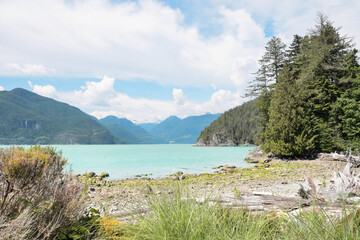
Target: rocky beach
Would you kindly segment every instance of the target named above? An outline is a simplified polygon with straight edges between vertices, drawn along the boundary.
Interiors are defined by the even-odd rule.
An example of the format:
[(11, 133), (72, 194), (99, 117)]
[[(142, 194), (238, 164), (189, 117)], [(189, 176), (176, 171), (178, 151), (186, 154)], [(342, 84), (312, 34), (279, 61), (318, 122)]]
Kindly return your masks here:
[(312, 187), (309, 178), (315, 186), (317, 194), (329, 191), (334, 181), (332, 180), (334, 172), (343, 170), (346, 165), (346, 160), (337, 158), (336, 155), (319, 155), (316, 159), (310, 160), (301, 159), (293, 160), (285, 160), (267, 157), (255, 149), (247, 158), (248, 161), (256, 162), (252, 168), (238, 168), (234, 166), (218, 166), (213, 173), (193, 174), (184, 174), (180, 172), (168, 177), (153, 179), (146, 176), (130, 179), (108, 181), (92, 179), (87, 194), (88, 207), (98, 209), (103, 215), (112, 215), (123, 218), (135, 211), (146, 211), (146, 198), (151, 194), (161, 195), (166, 194), (173, 194), (175, 188), (180, 187), (188, 190), (193, 193), (198, 202), (209, 197), (214, 201), (233, 207), (246, 207), (257, 211), (269, 210), (279, 212), (287, 212), (299, 208), (302, 204), (309, 205), (309, 199), (302, 199), (298, 192), (302, 185), (305, 189)]

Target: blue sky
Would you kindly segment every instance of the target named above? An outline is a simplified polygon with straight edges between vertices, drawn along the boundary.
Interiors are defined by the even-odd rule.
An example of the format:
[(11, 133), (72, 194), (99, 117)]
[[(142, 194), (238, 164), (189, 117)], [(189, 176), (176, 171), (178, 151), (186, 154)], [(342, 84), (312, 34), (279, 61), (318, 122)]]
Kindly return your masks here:
[(359, 1), (351, 0), (344, 1), (336, 0), (281, 0), (277, 1), (263, 0), (240, 0), (236, 1), (224, 0), (147, 0), (129, 1), (111, 0), (15, 0), (0, 2), (0, 90), (10, 90), (18, 86), (78, 107), (88, 113), (100, 118), (110, 114), (127, 118), (136, 122), (150, 122), (159, 121), (171, 115), (182, 117), (207, 113), (216, 113), (225, 111), (246, 101), (243, 97), (247, 86), (257, 68), (257, 61), (262, 56), (266, 42), (274, 35), (281, 37), (285, 43), (290, 43), (294, 34), (304, 35), (313, 26), (317, 11), (325, 13), (334, 21), (336, 26), (342, 26), (341, 32), (354, 37), (354, 42), (359, 44), (360, 6)]

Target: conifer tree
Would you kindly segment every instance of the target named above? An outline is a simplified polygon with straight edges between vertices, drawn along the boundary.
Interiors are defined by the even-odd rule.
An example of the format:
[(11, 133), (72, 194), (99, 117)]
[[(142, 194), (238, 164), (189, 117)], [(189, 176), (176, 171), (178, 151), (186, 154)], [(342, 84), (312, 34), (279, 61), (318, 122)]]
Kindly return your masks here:
[(310, 107), (307, 110), (307, 115), (312, 121), (312, 127), (317, 137), (317, 149), (320, 151), (331, 151), (335, 149), (334, 138), (336, 134), (330, 118), (330, 113), (332, 106), (336, 101), (338, 97), (342, 94), (341, 80), (346, 74), (346, 63), (345, 58), (351, 51), (352, 44), (347, 37), (340, 36), (339, 29), (334, 27), (332, 22), (320, 12), (318, 15), (317, 25), (311, 30), (308, 38), (304, 42), (299, 55), (298, 62), (301, 66), (301, 72), (299, 76), (299, 80), (305, 89), (304, 93)]
[(290, 72), (289, 66), (286, 64), (279, 76), (278, 82), (272, 96), (269, 111), (269, 122), (266, 127), (265, 136), (265, 142), (263, 148), (266, 152), (271, 152), (276, 155), (285, 157), (310, 155), (315, 148), (314, 141), (315, 138), (311, 132), (311, 128), (308, 126), (309, 121), (306, 117), (305, 111), (306, 105), (302, 96), (301, 88), (293, 77)]
[(249, 91), (248, 96), (260, 96), (265, 92), (269, 92), (272, 86), (277, 82), (279, 74), (281, 70), (285, 60), (285, 49), (286, 45), (282, 42), (280, 38), (276, 37), (272, 37), (270, 41), (266, 45), (265, 49), (265, 53), (259, 61), (260, 69), (255, 73), (254, 73), (256, 77), (249, 87)]

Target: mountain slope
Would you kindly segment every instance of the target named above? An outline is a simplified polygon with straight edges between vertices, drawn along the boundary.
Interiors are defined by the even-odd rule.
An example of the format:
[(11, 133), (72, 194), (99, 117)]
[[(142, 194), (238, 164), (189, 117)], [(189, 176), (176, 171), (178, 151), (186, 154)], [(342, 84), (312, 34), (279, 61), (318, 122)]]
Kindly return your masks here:
[(140, 123), (136, 125), (142, 128), (148, 132), (150, 132), (152, 128), (156, 126), (158, 123)]
[(0, 144), (110, 144), (115, 142), (114, 137), (101, 125), (95, 120), (90, 117), (77, 108), (64, 103), (59, 102), (49, 98), (44, 97), (23, 89), (19, 88), (10, 91), (0, 91)]
[(255, 140), (258, 129), (257, 129), (260, 118), (260, 114), (257, 106), (256, 105), (256, 100), (252, 100), (230, 110), (224, 113), (201, 132), (200, 136), (198, 137), (196, 145), (202, 146), (205, 145), (215, 146), (220, 145), (236, 145), (250, 143), (248, 144), (253, 144)]
[(203, 129), (216, 119), (221, 114), (204, 114), (206, 115), (188, 117), (182, 120), (175, 116), (172, 116), (166, 119), (151, 129), (150, 132), (153, 136), (164, 139), (166, 142), (173, 141), (176, 143), (185, 143), (192, 144), (196, 142), (196, 139), (199, 135), (202, 129)]
[(129, 120), (125, 118), (118, 118), (114, 116), (108, 116), (104, 118), (99, 120), (99, 122), (105, 126), (111, 133), (120, 139), (125, 143), (135, 143), (139, 144), (144, 143), (164, 143), (164, 141), (155, 138), (142, 128), (136, 125), (132, 122)]

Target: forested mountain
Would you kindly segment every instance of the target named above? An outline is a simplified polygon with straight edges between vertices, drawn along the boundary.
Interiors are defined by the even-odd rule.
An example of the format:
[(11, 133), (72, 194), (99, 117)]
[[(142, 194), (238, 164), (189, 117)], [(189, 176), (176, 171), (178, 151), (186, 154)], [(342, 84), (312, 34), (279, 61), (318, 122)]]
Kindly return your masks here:
[(260, 120), (258, 107), (256, 105), (256, 100), (252, 100), (232, 109), (225, 112), (219, 118), (212, 122), (210, 126), (206, 127), (201, 133), (197, 140), (197, 145), (209, 145), (213, 146), (218, 145), (229, 145), (236, 144), (234, 145), (245, 144), (254, 144), (256, 137), (257, 132), (257, 128), (259, 125), (259, 120)]
[(124, 143), (135, 143), (139, 144), (154, 143), (164, 143), (165, 141), (158, 139), (151, 135), (141, 127), (136, 125), (128, 119), (124, 118), (118, 118), (114, 116), (108, 116), (98, 121), (105, 126), (111, 133), (117, 137)]
[(200, 133), (202, 129), (207, 126), (217, 118), (221, 114), (204, 114), (206, 115), (188, 117), (181, 120), (181, 119), (175, 116), (171, 116), (152, 128), (149, 133), (154, 136), (162, 139), (168, 142), (173, 141), (176, 143), (187, 143), (192, 144), (196, 142), (196, 139)]
[(108, 144), (115, 143), (114, 136), (109, 133), (103, 126), (89, 116), (78, 109), (67, 104), (59, 102), (49, 98), (44, 97), (23, 89), (18, 88), (11, 91), (0, 91), (0, 144)]
[[(259, 123), (256, 128), (256, 143), (262, 146), (263, 150), (282, 157), (311, 156), (319, 152), (326, 152), (344, 150), (349, 147), (355, 149), (360, 149), (360, 67), (358, 61), (357, 52), (350, 38), (340, 35), (339, 30), (324, 14), (318, 14), (316, 25), (304, 36), (295, 35), (292, 44), (286, 49), (280, 38), (274, 37), (267, 43), (264, 56), (259, 60), (260, 69), (255, 73), (255, 78), (249, 87), (249, 95), (256, 97), (257, 101), (255, 111), (259, 111), (258, 119)], [(235, 113), (233, 117), (219, 117), (224, 121), (222, 131), (227, 133), (226, 137), (233, 139), (239, 138), (240, 134), (231, 134), (234, 118), (241, 118)], [(199, 139), (205, 139), (213, 133), (205, 129)]]

